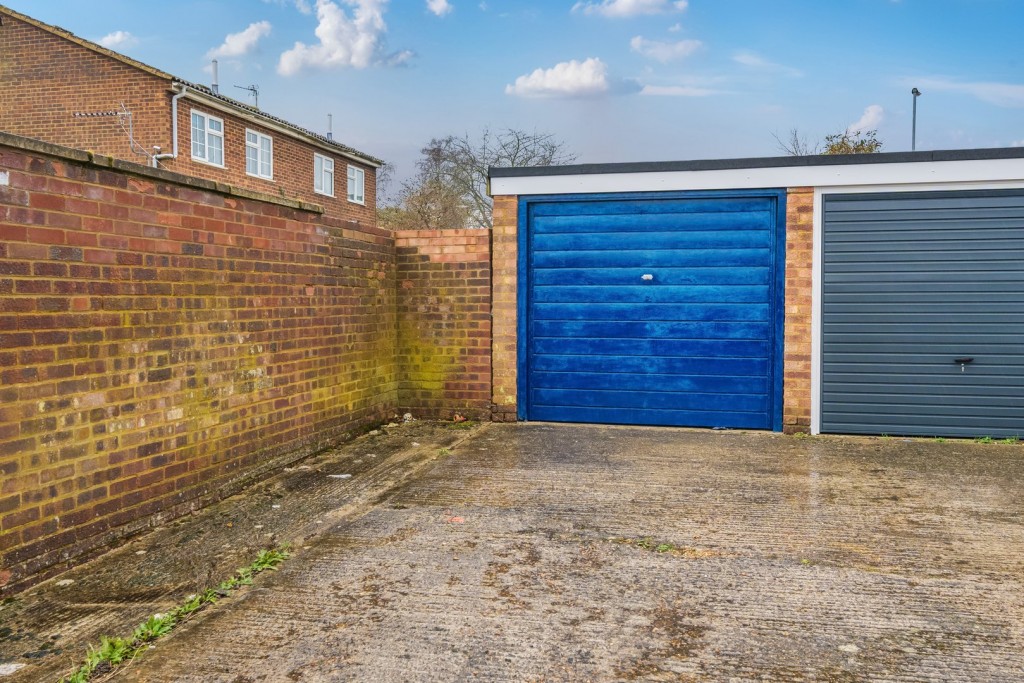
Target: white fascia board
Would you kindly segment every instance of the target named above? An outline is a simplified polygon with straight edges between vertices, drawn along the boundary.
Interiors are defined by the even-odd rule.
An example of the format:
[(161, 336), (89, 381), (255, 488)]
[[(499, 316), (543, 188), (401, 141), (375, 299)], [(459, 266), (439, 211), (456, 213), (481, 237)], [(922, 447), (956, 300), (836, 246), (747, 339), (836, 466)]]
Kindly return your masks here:
[(980, 183), (1024, 180), (1024, 158), (1009, 159), (912, 162), (688, 171), (682, 171), (497, 177), (490, 180), (492, 195), (540, 195), (601, 193), (806, 187), (825, 188), (835, 186), (851, 187), (898, 186), (945, 183)]

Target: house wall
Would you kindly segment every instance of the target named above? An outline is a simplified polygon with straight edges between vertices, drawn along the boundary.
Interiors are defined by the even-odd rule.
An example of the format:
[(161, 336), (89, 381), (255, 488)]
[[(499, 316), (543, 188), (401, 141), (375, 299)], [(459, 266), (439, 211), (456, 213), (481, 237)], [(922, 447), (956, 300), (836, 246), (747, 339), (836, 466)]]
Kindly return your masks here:
[(489, 417), (491, 396), (491, 318), (490, 237), (486, 230), (403, 230), (395, 234), (397, 255), (398, 375), (399, 404), (401, 412), (410, 412), (417, 417), (449, 419), (455, 414), (478, 418)]
[(38, 579), (134, 530), (184, 513), (232, 491), (266, 471), (348, 437), (366, 425), (393, 417), (397, 402), (394, 238), (386, 231), (321, 215), (317, 207), (242, 191), (227, 192), (215, 184), (0, 134), (0, 554), (0, 585)]
[[(103, 112), (120, 110), (122, 102), (131, 113), (135, 140), (151, 154), (155, 145), (169, 155), (173, 149), (170, 79), (104, 54), (4, 13), (0, 41), (0, 124), (5, 132), (148, 165), (149, 159), (132, 150), (117, 116), (74, 116), (75, 112)], [(160, 161), (161, 168), (277, 196), (323, 205), (326, 214), (364, 226), (376, 226), (376, 180), (373, 166), (347, 161), (344, 157), (262, 125), (255, 124), (235, 114), (220, 111), (187, 96), (179, 99), (178, 119), (179, 157)], [(223, 168), (191, 159), (191, 111), (195, 109), (222, 119), (225, 125), (225, 163)], [(272, 181), (245, 174), (245, 131), (247, 127), (273, 138), (274, 169)], [(335, 197), (314, 193), (313, 152), (335, 159)], [(347, 201), (347, 167), (349, 163), (365, 171), (365, 203), (359, 204)]]
[[(376, 226), (376, 190), (375, 169), (371, 166), (348, 161), (339, 154), (333, 154), (266, 127), (184, 97), (180, 99), (178, 111), (179, 155), (177, 159), (163, 160), (162, 167), (187, 175), (205, 178), (260, 192), (322, 205), (326, 214), (367, 226)], [(224, 123), (224, 141), (225, 163), (223, 168), (192, 159), (191, 151), (191, 114), (193, 110), (220, 118)], [(245, 142), (246, 128), (273, 138), (273, 179), (269, 180), (248, 175), (246, 171)], [(314, 192), (314, 152), (335, 160), (334, 197)], [(365, 202), (361, 204), (347, 201), (347, 165), (352, 165), (363, 170), (365, 174)]]
[(132, 114), (135, 139), (148, 148), (158, 144), (169, 152), (171, 140), (171, 123), (169, 113), (170, 94), (166, 80), (113, 58), (86, 49), (75, 43), (0, 11), (3, 20), (0, 32), (0, 124), (5, 132), (144, 164), (145, 157), (133, 153), (116, 116), (74, 117), (75, 112), (102, 112), (120, 110), (122, 102)]

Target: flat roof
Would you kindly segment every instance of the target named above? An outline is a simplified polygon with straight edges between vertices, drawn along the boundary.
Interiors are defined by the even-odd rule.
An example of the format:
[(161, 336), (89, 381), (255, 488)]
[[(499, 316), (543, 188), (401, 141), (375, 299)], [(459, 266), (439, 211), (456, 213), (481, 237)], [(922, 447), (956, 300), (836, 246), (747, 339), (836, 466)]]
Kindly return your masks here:
[(489, 178), (505, 178), (535, 176), (636, 173), (773, 168), (846, 165), (1004, 159), (1024, 158), (1024, 147), (1010, 147), (902, 152), (888, 152), (864, 154), (788, 156), (642, 162), (604, 163), (529, 167), (489, 167)]
[(836, 155), (818, 155), (670, 161), (582, 164), (536, 167), (491, 167), (488, 172), (491, 195), (551, 195), (556, 194), (806, 187), (901, 186), (935, 184), (988, 185), (997, 184), (1024, 185), (1024, 147), (1012, 147)]

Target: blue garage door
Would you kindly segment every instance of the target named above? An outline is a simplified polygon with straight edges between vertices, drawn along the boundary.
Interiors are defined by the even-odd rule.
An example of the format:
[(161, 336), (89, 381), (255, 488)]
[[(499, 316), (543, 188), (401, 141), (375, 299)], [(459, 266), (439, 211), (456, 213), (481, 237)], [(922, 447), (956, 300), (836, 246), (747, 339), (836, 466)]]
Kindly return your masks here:
[(740, 428), (781, 429), (781, 394), (784, 248), (784, 192), (772, 190), (735, 194), (588, 196), (522, 199), (527, 229), (521, 235), (521, 267), (525, 274), (520, 286), (520, 417), (532, 420)]

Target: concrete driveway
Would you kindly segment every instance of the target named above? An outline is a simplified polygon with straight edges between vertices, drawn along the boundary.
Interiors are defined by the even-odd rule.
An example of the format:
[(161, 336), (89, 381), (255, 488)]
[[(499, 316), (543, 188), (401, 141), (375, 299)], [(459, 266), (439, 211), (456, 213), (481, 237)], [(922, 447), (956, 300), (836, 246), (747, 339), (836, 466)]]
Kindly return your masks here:
[(485, 426), (437, 458), (378, 503), (349, 515), (309, 542), (276, 573), (264, 575), (240, 597), (224, 601), (174, 632), (114, 681), (632, 681), (1024, 681), (1024, 446), (875, 438), (793, 437), (777, 434), (529, 423)]

